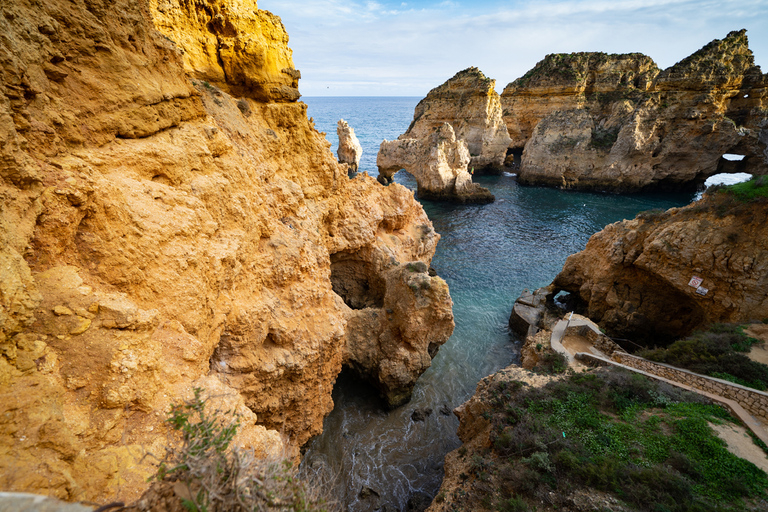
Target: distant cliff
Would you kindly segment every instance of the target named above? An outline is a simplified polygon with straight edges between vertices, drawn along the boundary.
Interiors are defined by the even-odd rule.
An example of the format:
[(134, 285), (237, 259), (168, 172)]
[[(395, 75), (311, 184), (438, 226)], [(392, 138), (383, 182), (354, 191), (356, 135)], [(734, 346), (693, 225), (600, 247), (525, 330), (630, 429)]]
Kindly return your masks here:
[[(511, 138), (510, 150), (522, 155), (518, 175), (521, 183), (616, 192), (632, 192), (655, 189), (667, 190), (688, 189), (701, 185), (709, 176), (723, 172), (768, 173), (766, 146), (768, 139), (768, 76), (761, 73), (748, 46), (746, 31), (730, 32), (725, 39), (713, 41), (697, 52), (666, 70), (660, 70), (650, 58), (641, 54), (609, 55), (601, 53), (550, 54), (524, 76), (509, 84), (501, 95), (504, 120)], [(724, 159), (725, 154), (743, 155), (743, 160), (735, 162)]]
[(107, 0), (10, 1), (0, 5), (0, 245), (0, 452), (0, 488), (94, 501), (135, 498), (146, 487), (153, 456), (162, 456), (168, 428), (164, 421), (170, 404), (191, 396), (192, 387), (204, 387), (242, 415), (239, 443), (265, 453), (286, 450), (290, 454), (322, 429), (322, 420), (333, 406), (331, 391), (343, 363), (360, 371), (393, 404), (407, 400), (413, 383), (454, 328), (446, 282), (426, 272), (439, 237), (410, 191), (396, 184), (386, 188), (365, 176), (350, 180), (307, 117), (283, 26), (278, 17), (257, 9), (255, 1), (212, 0), (207, 2)]

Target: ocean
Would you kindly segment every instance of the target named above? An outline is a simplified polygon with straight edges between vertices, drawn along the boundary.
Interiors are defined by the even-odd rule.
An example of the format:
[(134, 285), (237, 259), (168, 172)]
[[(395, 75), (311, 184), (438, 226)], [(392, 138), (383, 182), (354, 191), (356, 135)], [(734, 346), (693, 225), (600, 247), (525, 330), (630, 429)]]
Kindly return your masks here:
[[(487, 205), (457, 205), (421, 201), (437, 232), (442, 235), (432, 265), (448, 283), (453, 301), (456, 326), (453, 336), (439, 351), (431, 367), (419, 380), (411, 402), (393, 411), (384, 411), (375, 393), (342, 373), (334, 390), (335, 409), (324, 422), (324, 433), (308, 443), (303, 463), (309, 467), (326, 466), (338, 474), (337, 489), (348, 511), (369, 511), (387, 505), (396, 510), (405, 510), (409, 499), (420, 496), (428, 500), (436, 494), (442, 480), (444, 455), (461, 444), (456, 435), (458, 420), (439, 411), (456, 407), (473, 395), (478, 380), (518, 361), (520, 342), (507, 326), (512, 305), (522, 291), (548, 285), (562, 268), (567, 256), (583, 249), (590, 236), (608, 224), (633, 217), (642, 210), (683, 206), (695, 198), (694, 194), (611, 195), (519, 186), (511, 173), (498, 176), (481, 176), (474, 179), (492, 191), (497, 201)], [(418, 98), (404, 97), (303, 97), (319, 131), (325, 132), (335, 154), (337, 149), (336, 122), (345, 118), (355, 131), (363, 148), (360, 170), (377, 177), (376, 154), (382, 139), (394, 140), (409, 127)], [(405, 172), (399, 172), (394, 180), (415, 191), (415, 180)], [(410, 420), (414, 409), (433, 409), (423, 423)]]

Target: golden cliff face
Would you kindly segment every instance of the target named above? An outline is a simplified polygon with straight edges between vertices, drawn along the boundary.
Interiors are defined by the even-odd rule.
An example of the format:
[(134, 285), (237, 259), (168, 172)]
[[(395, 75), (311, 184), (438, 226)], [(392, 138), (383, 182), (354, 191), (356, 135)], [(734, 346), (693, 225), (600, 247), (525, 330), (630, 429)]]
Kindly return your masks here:
[[(521, 183), (616, 192), (632, 192), (655, 189), (690, 189), (700, 185), (711, 175), (724, 172), (767, 173), (765, 131), (767, 87), (768, 79), (755, 64), (745, 31), (731, 33), (722, 40), (716, 40), (669, 69), (659, 71), (651, 59), (641, 54), (611, 55), (595, 53), (549, 55), (525, 76), (508, 85), (501, 97), (505, 120), (515, 148), (522, 149), (522, 161), (518, 176)], [(735, 163), (723, 158), (724, 154), (744, 155), (744, 160)]]
[[(366, 175), (350, 181), (331, 153), (327, 140), (308, 122), (305, 104), (293, 102), (296, 79), (280, 21), (252, 4), (224, 1), (179, 7), (114, 0), (29, 2), (17, 0), (0, 7), (0, 158), (0, 266), (0, 425), (0, 488), (95, 501), (130, 500), (140, 495), (152, 470), (150, 453), (161, 457), (167, 439), (164, 421), (169, 404), (191, 396), (192, 387), (203, 387), (243, 414), (240, 443), (265, 453), (287, 449), (291, 453), (322, 429), (322, 418), (332, 409), (331, 390), (343, 363), (354, 364), (347, 325), (353, 310), (338, 293), (333, 262), (348, 254), (363, 262), (363, 280), (384, 282), (383, 294), (410, 293), (422, 316), (442, 322), (431, 346), (423, 346), (425, 325), (415, 326), (408, 339), (394, 339), (407, 349), (366, 353), (382, 367), (403, 367), (412, 380), (429, 364), (428, 355), (449, 337), (453, 324), (448, 291), (441, 279), (423, 274), (424, 289), (408, 286), (414, 276), (395, 271), (413, 262), (429, 264), (439, 237), (411, 192), (399, 186), (382, 187)], [(172, 13), (178, 23), (177, 46), (155, 30), (152, 19), (163, 29), (173, 26)], [(400, 332), (405, 312), (399, 311), (381, 331)], [(214, 45), (208, 26), (222, 22)], [(214, 66), (217, 47), (223, 67)]]
[(503, 166), (510, 140), (501, 115), (502, 111), (500, 98), (495, 89), (495, 80), (488, 78), (477, 68), (472, 67), (461, 71), (443, 84), (431, 90), (425, 98), (416, 106), (413, 120), (408, 129), (399, 139), (426, 139), (445, 123), (451, 124), (457, 139), (465, 140), (471, 157), (469, 167), (498, 173)]
[(185, 69), (191, 76), (214, 84), (237, 96), (245, 96), (261, 101), (285, 102), (297, 100), (300, 96), (298, 89), (299, 72), (293, 66), (292, 53), (288, 46), (288, 37), (280, 18), (267, 11), (257, 9), (257, 0), (233, 0), (225, 2), (166, 0), (150, 0), (150, 7), (154, 23), (158, 30), (184, 50), (183, 59)]
[[(766, 232), (768, 208), (765, 198), (745, 203), (726, 192), (716, 192), (684, 208), (642, 213), (635, 219), (612, 224), (590, 238), (584, 251), (570, 256), (553, 283), (554, 293), (564, 290), (573, 294), (578, 310), (599, 323), (609, 334), (623, 338), (637, 339), (656, 345), (686, 336), (695, 328), (714, 322), (744, 322), (768, 318), (768, 298), (765, 292), (768, 287), (768, 239)], [(695, 276), (702, 279), (700, 291), (690, 282)]]

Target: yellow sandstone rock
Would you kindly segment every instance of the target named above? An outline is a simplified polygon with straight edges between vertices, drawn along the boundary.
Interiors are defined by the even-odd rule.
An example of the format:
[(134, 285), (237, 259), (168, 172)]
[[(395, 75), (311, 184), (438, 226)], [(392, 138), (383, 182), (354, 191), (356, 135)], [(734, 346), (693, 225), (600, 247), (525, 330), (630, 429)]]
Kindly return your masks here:
[[(298, 97), (287, 39), (279, 19), (246, 1), (220, 0), (204, 3), (211, 11), (198, 11), (197, 3), (148, 3), (123, 0), (53, 0), (37, 3), (15, 0), (0, 5), (0, 195), (0, 270), (0, 488), (96, 502), (130, 501), (140, 496), (153, 469), (151, 454), (161, 458), (170, 433), (164, 421), (171, 404), (190, 398), (194, 387), (204, 387), (245, 413), (239, 443), (265, 454), (279, 452), (298, 457), (299, 447), (321, 431), (323, 418), (332, 408), (331, 390), (343, 363), (355, 364), (347, 339), (350, 309), (334, 288), (354, 286), (334, 277), (334, 262), (348, 256), (362, 263), (362, 280), (384, 283), (383, 296), (394, 296), (412, 281), (386, 272), (413, 261), (428, 266), (439, 237), (410, 191), (398, 185), (383, 187), (365, 175), (350, 181), (329, 150), (330, 144), (313, 128)], [(408, 325), (409, 338), (393, 337), (393, 350), (369, 353), (374, 367), (392, 365), (403, 368), (397, 390), (407, 390), (453, 328), (449, 295), (438, 278), (429, 278), (429, 290), (413, 291), (414, 318), (439, 319), (434, 338), (426, 335), (432, 325)], [(381, 328), (390, 332), (409, 322), (400, 312)]]

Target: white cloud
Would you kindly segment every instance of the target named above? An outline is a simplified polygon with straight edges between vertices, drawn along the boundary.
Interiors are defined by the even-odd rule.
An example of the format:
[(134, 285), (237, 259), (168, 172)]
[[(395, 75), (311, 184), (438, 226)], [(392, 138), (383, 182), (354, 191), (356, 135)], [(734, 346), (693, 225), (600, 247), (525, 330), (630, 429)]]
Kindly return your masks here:
[(768, 32), (764, 28), (768, 13), (768, 0), (624, 0), (523, 2), (514, 7), (488, 8), (477, 2), (463, 6), (456, 0), (427, 8), (416, 8), (404, 2), (394, 9), (384, 1), (298, 0), (259, 0), (259, 6), (282, 17), (288, 31), (296, 65), (302, 71), (301, 92), (306, 95), (328, 94), (341, 95), (411, 95), (422, 96), (460, 70), (475, 65), (497, 81), (498, 90), (525, 72), (548, 53), (580, 51), (604, 51), (609, 53), (640, 52), (650, 55), (662, 67), (670, 66), (715, 38), (723, 38), (729, 31), (747, 28), (751, 47), (759, 64), (768, 61)]

